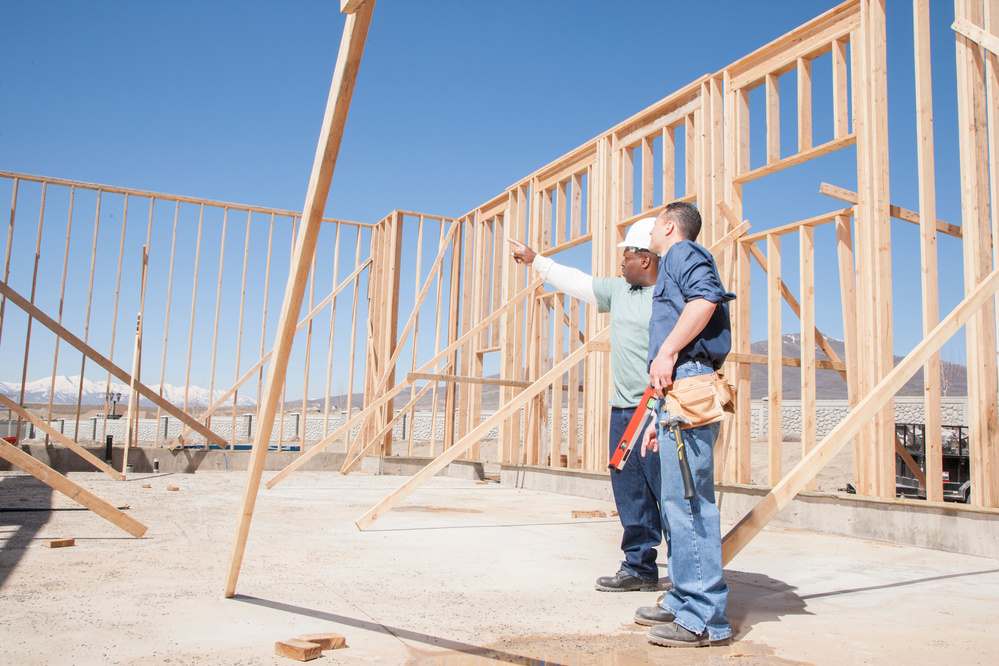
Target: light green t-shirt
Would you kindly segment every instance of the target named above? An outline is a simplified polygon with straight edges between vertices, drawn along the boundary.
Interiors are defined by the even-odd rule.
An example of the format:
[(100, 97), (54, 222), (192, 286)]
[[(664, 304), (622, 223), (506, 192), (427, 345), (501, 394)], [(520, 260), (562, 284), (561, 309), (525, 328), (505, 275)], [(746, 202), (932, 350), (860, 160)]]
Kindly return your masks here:
[(613, 386), (613, 395), (609, 404), (613, 407), (628, 408), (637, 406), (649, 383), (650, 379), (647, 369), (647, 360), (649, 341), (649, 322), (651, 317), (653, 286), (632, 289), (625, 279), (620, 278), (593, 278), (592, 284), (599, 312), (610, 312), (610, 340)]

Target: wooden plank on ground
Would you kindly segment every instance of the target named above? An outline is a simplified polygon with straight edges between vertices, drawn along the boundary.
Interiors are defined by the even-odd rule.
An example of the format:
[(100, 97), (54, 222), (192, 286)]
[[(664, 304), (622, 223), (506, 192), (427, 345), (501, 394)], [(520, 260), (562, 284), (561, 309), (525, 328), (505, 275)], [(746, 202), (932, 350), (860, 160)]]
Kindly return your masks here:
[(59, 548), (75, 546), (75, 538), (62, 538), (60, 539), (49, 539), (44, 541), (43, 545), (48, 548)]

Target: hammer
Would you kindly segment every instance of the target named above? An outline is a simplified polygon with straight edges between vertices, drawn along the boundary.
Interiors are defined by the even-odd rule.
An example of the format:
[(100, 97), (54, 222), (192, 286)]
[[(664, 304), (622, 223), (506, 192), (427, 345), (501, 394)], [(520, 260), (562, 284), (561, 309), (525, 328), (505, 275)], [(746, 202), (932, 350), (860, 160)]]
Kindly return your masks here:
[(684, 499), (687, 500), (694, 498), (695, 494), (691, 471), (690, 472), (689, 463), (685, 454), (685, 449), (680, 424), (690, 425), (690, 421), (681, 415), (667, 412), (666, 416), (660, 420), (659, 425), (663, 428), (668, 427), (672, 429), (677, 445), (677, 451), (681, 475), (684, 487)]

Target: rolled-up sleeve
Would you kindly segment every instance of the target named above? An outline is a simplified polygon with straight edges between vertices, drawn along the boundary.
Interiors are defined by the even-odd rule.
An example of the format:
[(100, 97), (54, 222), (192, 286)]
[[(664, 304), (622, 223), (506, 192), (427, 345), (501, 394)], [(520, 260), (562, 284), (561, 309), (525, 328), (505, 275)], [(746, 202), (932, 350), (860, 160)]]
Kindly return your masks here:
[(717, 304), (727, 302), (736, 298), (735, 294), (725, 291), (720, 281), (712, 258), (707, 252), (698, 246), (690, 243), (683, 243), (683, 253), (678, 253), (676, 269), (677, 282), (684, 301), (689, 303), (694, 300), (704, 299)]

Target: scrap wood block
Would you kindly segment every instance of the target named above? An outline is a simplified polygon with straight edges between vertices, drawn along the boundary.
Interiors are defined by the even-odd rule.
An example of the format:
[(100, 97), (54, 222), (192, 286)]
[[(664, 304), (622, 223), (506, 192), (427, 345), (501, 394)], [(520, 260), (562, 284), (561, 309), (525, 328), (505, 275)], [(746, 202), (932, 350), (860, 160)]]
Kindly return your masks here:
[(572, 518), (605, 518), (607, 514), (603, 511), (599, 510), (572, 510)]
[(322, 651), (321, 646), (315, 643), (296, 639), (289, 639), (282, 641), (275, 642), (275, 655), (282, 656), (301, 661), (307, 661), (318, 658)]
[(322, 651), (345, 648), (346, 646), (346, 641), (343, 635), (336, 633), (314, 633), (298, 636), (299, 640), (314, 643), (320, 645)]
[(65, 538), (61, 539), (50, 539), (43, 542), (44, 546), (51, 548), (60, 548), (64, 547), (75, 546), (75, 539), (71, 538)]

